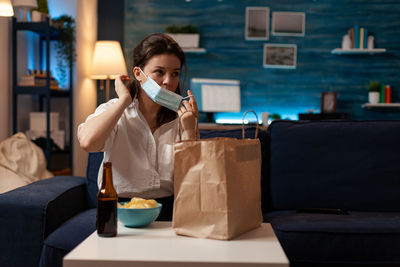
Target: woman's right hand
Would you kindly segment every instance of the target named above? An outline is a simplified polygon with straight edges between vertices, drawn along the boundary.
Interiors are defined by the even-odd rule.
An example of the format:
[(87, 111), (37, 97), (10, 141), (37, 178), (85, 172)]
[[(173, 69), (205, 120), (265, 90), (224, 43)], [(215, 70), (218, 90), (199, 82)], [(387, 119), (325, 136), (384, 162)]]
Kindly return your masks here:
[(122, 75), (115, 80), (115, 90), (117, 95), (119, 99), (123, 100), (130, 104), (133, 100), (131, 96), (130, 91), (125, 84), (126, 82), (130, 82), (132, 79), (128, 77), (130, 76), (124, 75)]

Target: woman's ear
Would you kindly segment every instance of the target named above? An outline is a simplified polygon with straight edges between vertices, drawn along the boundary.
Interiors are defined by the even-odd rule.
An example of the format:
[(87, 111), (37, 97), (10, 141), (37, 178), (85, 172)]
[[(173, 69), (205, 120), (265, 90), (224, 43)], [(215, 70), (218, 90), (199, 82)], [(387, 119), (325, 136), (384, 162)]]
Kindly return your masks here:
[(136, 80), (139, 80), (137, 81), (142, 82), (142, 78), (140, 69), (139, 68), (135, 66), (132, 70), (132, 72)]

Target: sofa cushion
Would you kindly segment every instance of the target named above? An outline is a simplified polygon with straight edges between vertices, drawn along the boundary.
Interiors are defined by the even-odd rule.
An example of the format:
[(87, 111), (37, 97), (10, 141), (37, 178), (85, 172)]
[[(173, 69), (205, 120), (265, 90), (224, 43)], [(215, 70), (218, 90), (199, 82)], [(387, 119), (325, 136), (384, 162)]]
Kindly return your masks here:
[(267, 128), (270, 140), (269, 152), (270, 156), (270, 193), (273, 210), (295, 210), (301, 208), (340, 208), (348, 210), (369, 211), (400, 211), (400, 152), (400, 121), (316, 121), (312, 122), (292, 121), (275, 121)]
[(85, 210), (67, 221), (51, 234), (47, 238), (44, 242), (43, 248), (40, 261), (40, 266), (42, 267), (46, 266), (53, 267), (62, 266), (62, 261), (63, 257), (96, 230), (96, 208), (93, 209)]
[(349, 215), (318, 214), (306, 213), (298, 213), (291, 211), (289, 212), (269, 213), (269, 220), (284, 250), (292, 264), (300, 263), (309, 264), (313, 263), (317, 265), (325, 263), (338, 264), (360, 264), (367, 263), (379, 265), (388, 264), (400, 264), (400, 213), (396, 212), (381, 213), (377, 212), (349, 212)]

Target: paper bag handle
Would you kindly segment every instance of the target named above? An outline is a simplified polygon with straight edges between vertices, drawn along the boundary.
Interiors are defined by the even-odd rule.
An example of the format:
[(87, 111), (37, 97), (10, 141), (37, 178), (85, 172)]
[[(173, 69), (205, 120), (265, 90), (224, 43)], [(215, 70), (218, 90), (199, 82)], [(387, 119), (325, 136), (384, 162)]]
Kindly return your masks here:
[[(181, 117), (187, 112), (192, 112), (191, 111), (186, 111), (188, 110), (184, 111), (181, 115), (181, 116), (178, 117), (178, 130), (179, 142), (183, 141), (182, 140), (181, 131)], [(198, 137), (199, 132), (198, 127), (198, 118), (199, 117), (195, 116), (195, 140), (199, 140), (199, 135)]]
[(242, 139), (245, 139), (245, 135), (244, 120), (245, 117), (248, 112), (252, 112), (256, 117), (257, 123), (256, 121), (256, 125), (255, 138), (253, 139), (256, 139), (258, 135), (258, 129), (259, 125), (258, 120), (259, 122), (258, 117), (255, 111), (251, 110), (247, 110), (244, 114), (242, 118)]

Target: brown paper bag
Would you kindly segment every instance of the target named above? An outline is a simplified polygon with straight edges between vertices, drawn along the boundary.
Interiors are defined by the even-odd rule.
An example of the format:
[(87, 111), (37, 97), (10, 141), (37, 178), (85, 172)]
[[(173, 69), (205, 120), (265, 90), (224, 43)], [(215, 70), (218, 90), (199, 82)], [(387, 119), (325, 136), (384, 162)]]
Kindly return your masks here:
[(262, 222), (260, 181), (261, 175), (261, 156), (260, 143), (257, 137), (257, 127), (255, 139), (244, 139), (244, 125), (242, 125), (243, 140), (239, 140), (235, 138), (215, 138), (199, 140), (187, 140), (174, 143), (174, 191), (175, 197), (173, 213), (173, 229), (177, 234), (203, 238), (222, 239), (231, 239), (243, 233), (259, 226)]

